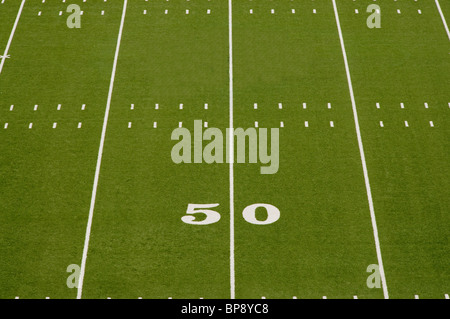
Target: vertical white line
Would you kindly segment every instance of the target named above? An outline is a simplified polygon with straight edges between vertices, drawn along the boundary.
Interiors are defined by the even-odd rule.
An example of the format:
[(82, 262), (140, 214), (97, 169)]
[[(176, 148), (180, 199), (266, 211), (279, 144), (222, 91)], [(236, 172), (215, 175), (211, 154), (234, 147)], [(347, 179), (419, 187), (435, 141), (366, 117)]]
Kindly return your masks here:
[(20, 7), (14, 24), (6, 47), (2, 58), (0, 64), (0, 74), (1, 74), (5, 61), (7, 55), (14, 36), (15, 31), (17, 27), (25, 2), (25, 0), (22, 0), (21, 6)]
[(229, 14), (229, 129), (230, 127), (229, 134), (229, 173), (230, 195), (230, 295), (231, 299), (235, 299), (235, 267), (234, 244), (234, 139), (233, 108), (233, 64), (232, 27), (232, 0), (229, 0), (228, 4)]
[(374, 207), (371, 190), (365, 156), (362, 140), (359, 123), (357, 111), (351, 78), (348, 63), (342, 32), (340, 24), (336, 1), (332, 0), (335, 14), (336, 22), (340, 40), (348, 83), (354, 117), (358, 143), (359, 147), (365, 182), (367, 195), (369, 206), (374, 236), (379, 268), (381, 278), (383, 287), (384, 298), (387, 299), (389, 298), (383, 265), (380, 245)]
[(445, 19), (444, 15), (442, 11), (438, 0), (435, 0), (436, 5), (439, 12), (444, 25), (444, 27), (448, 36), (448, 37), (450, 41), (450, 31)]
[(124, 24), (127, 6), (127, 0), (124, 0), (123, 10), (117, 42), (114, 60), (111, 77), (109, 90), (103, 124), (100, 143), (95, 174), (92, 193), (89, 214), (86, 230), (85, 240), (82, 259), (80, 271), (77, 299), (81, 299), (82, 295), (82, 291), (88, 250), (95, 203), (98, 183), (102, 158), (103, 149), (104, 145), (109, 114), (114, 83), (117, 64), (120, 46)]

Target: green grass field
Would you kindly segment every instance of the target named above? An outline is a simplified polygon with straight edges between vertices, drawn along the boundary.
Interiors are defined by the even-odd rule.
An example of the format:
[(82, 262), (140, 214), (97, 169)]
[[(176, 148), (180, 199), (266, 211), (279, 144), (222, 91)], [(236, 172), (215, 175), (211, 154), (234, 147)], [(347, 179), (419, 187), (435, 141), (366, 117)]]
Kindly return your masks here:
[[(0, 0), (0, 213), (0, 299), (118, 298), (292, 299), (411, 298), (447, 299), (450, 292), (450, 81), (450, 0), (335, 0), (315, 0), (117, 0)], [(224, 131), (232, 123), (237, 128), (280, 128), (279, 170), (275, 175), (260, 174), (260, 164), (175, 164), (171, 159), (172, 131), (181, 125), (193, 131), (195, 119)], [(216, 204), (222, 219), (208, 226), (183, 223), (189, 204)], [(281, 217), (270, 225), (256, 225), (243, 219), (244, 208), (261, 202), (278, 207)], [(68, 265), (80, 265), (84, 276), (79, 289), (67, 287)], [(81, 28), (69, 28), (66, 23), (71, 13), (66, 11), (69, 3), (81, 6)], [(381, 28), (367, 28), (368, 5), (380, 5)], [(382, 264), (379, 287), (368, 288), (368, 266)], [(256, 212), (257, 219), (263, 222), (268, 215), (261, 207)]]

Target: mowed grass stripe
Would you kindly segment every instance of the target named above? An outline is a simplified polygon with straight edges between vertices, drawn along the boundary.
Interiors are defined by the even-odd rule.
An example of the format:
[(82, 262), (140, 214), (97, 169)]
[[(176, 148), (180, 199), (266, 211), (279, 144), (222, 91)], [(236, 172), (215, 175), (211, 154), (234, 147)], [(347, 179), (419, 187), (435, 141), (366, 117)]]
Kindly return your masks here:
[[(378, 289), (369, 289), (366, 284), (368, 266), (377, 262), (365, 188), (351, 105), (332, 3), (303, 3), (278, 4), (274, 14), (270, 14), (271, 5), (259, 3), (253, 14), (248, 13), (253, 3), (234, 4), (235, 127), (252, 127), (256, 120), (261, 128), (279, 127), (282, 121), (284, 127), (280, 129), (280, 169), (275, 175), (260, 175), (260, 165), (235, 164), (236, 212), (241, 212), (246, 206), (256, 203), (267, 203), (276, 206), (281, 212), (281, 218), (271, 225), (259, 226), (250, 224), (241, 218), (236, 218), (236, 298), (291, 298), (295, 295), (299, 298), (350, 298), (354, 295), (364, 298), (383, 298), (383, 292)], [(262, 210), (257, 216), (265, 218)]]
[(336, 0), (332, 0), (335, 14), (337, 27), (341, 46), (348, 83), (356, 130), (356, 132), (363, 170), (366, 189), (374, 237), (378, 262), (379, 271), (383, 288), (384, 299), (388, 299), (389, 295), (386, 280), (383, 263), (377, 224), (376, 221), (375, 211), (372, 197), (372, 193), (370, 185), (369, 176), (366, 162), (364, 148), (360, 128), (359, 121), (351, 77), (343, 36), (340, 23), (338, 9), (336, 4)]
[[(346, 39), (346, 45), (357, 102), (368, 167), (370, 167), (372, 191), (377, 212), (377, 221), (383, 252), (383, 261), (388, 276), (390, 298), (410, 298), (415, 294), (429, 298), (440, 298), (449, 288), (448, 256), (444, 251), (448, 250), (449, 208), (448, 162), (448, 138), (450, 122), (448, 118), (448, 89), (444, 83), (449, 83), (448, 41), (443, 36), (442, 22), (434, 2), (421, 2), (412, 4), (386, 3), (382, 5), (382, 27), (378, 29), (364, 28), (365, 18), (341, 14), (341, 23)], [(344, 1), (338, 3), (342, 11), (351, 12), (354, 6)], [(395, 9), (401, 9), (402, 15), (397, 14)], [(417, 9), (421, 9), (423, 14), (417, 15)], [(380, 128), (379, 121), (383, 121), (384, 127)]]
[[(0, 77), (2, 96), (0, 103), (1, 118), (10, 125), (1, 131), (0, 149), (3, 155), (0, 161), (2, 180), (0, 187), (2, 206), (0, 238), (2, 256), (0, 268), (1, 276), (1, 298), (45, 298), (76, 298), (76, 290), (66, 287), (68, 265), (80, 262), (92, 181), (102, 120), (102, 115), (97, 103), (104, 100), (107, 93), (116, 36), (109, 33), (110, 25), (116, 24), (120, 17), (114, 7), (110, 7), (109, 15), (101, 21), (85, 16), (81, 30), (71, 30), (67, 28), (65, 19), (56, 14), (37, 16), (35, 10), (26, 3), (10, 51), (14, 56), (5, 66)], [(41, 12), (57, 12), (61, 5), (47, 3)], [(98, 9), (98, 4), (86, 4), (85, 11)], [(77, 129), (77, 123), (83, 121), (83, 129)], [(86, 111), (81, 111), (81, 104), (87, 104)], [(61, 110), (57, 110), (57, 104), (63, 104)], [(57, 128), (51, 128), (54, 122), (58, 123)], [(33, 123), (32, 129), (28, 129), (29, 123)], [(35, 112), (34, 105), (40, 105)], [(15, 105), (11, 112), (10, 105)]]
[[(150, 14), (144, 15), (140, 9), (130, 6), (127, 13), (127, 22), (123, 36), (102, 163), (102, 170), (97, 192), (96, 209), (89, 249), (89, 258), (83, 293), (84, 298), (169, 298), (230, 298), (229, 171), (227, 164), (174, 164), (171, 158), (171, 150), (176, 141), (170, 141), (171, 133), (180, 123), (192, 132), (194, 119), (203, 119), (211, 127), (225, 128), (229, 126), (228, 21), (228, 2), (212, 3), (189, 3), (190, 14), (186, 15), (184, 10), (170, 10), (168, 15), (154, 9), (160, 4), (150, 4), (147, 9)], [(186, 213), (188, 204), (203, 204), (220, 203), (216, 209), (222, 216), (219, 222), (205, 226), (186, 225), (181, 219)], [(175, 5), (177, 9), (184, 9), (184, 5)], [(211, 15), (205, 13), (210, 7)], [(128, 122), (133, 122), (129, 129)]]

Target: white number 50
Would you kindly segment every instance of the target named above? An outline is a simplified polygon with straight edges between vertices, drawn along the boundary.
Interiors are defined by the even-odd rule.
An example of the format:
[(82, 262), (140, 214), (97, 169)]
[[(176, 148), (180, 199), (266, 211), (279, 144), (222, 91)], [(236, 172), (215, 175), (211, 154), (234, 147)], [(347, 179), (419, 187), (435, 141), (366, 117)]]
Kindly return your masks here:
[[(258, 225), (266, 225), (271, 224), (277, 221), (280, 217), (280, 212), (278, 208), (272, 205), (268, 204), (259, 203), (248, 206), (244, 209), (242, 213), (245, 220), (250, 223)], [(220, 213), (206, 208), (213, 208), (219, 206), (219, 204), (189, 204), (187, 209), (186, 214), (190, 214), (182, 217), (181, 220), (187, 224), (198, 225), (206, 225), (215, 223), (219, 221), (221, 217)], [(256, 219), (256, 209), (260, 207), (266, 208), (267, 214), (267, 218), (263, 221)], [(207, 216), (204, 220), (197, 221), (195, 216), (192, 216), (195, 214), (203, 214)]]
[[(182, 221), (188, 224), (199, 225), (206, 225), (218, 222), (222, 216), (218, 212), (210, 210), (204, 208), (211, 208), (219, 206), (219, 204), (189, 204), (187, 209), (186, 214), (191, 214), (181, 217)], [(202, 214), (206, 215), (205, 220), (197, 221), (195, 217), (191, 215), (195, 214)]]

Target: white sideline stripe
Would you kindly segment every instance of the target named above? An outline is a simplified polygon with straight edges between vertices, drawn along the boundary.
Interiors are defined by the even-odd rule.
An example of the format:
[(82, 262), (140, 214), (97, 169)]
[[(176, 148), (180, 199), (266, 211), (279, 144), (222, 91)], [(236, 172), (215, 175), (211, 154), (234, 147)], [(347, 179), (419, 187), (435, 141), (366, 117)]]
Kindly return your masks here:
[(87, 255), (88, 251), (91, 228), (96, 197), (96, 195), (99, 177), (103, 150), (105, 140), (107, 124), (108, 120), (114, 83), (117, 64), (121, 40), (127, 8), (127, 0), (124, 1), (122, 16), (118, 36), (114, 60), (111, 77), (109, 90), (102, 131), (97, 161), (92, 194), (88, 220), (86, 230), (85, 240), (82, 259), (80, 273), (78, 289), (77, 295), (77, 299), (81, 299), (82, 295), (83, 281), (85, 272)]
[(0, 64), (0, 74), (1, 74), (5, 61), (6, 58), (8, 54), (9, 49), (13, 39), (15, 31), (17, 27), (23, 8), (26, 0), (22, 0), (21, 6), (20, 7), (12, 30), (3, 55)]
[(229, 136), (230, 143), (229, 144), (229, 173), (230, 195), (230, 298), (235, 300), (235, 267), (234, 244), (234, 140), (233, 125), (234, 127), (233, 118), (233, 48), (232, 44), (233, 42), (232, 37), (233, 33), (232, 24), (232, 0), (228, 0), (228, 7), (229, 41), (229, 125), (230, 129)]
[(447, 35), (450, 41), (450, 31), (444, 16), (442, 11), (438, 0), (435, 0), (436, 5), (440, 15), (446, 31)]
[(382, 281), (384, 297), (385, 299), (389, 298), (388, 292), (382, 259), (380, 244), (379, 242), (377, 226), (372, 196), (367, 167), (365, 159), (365, 155), (362, 140), (359, 123), (356, 105), (348, 62), (339, 17), (336, 1), (332, 0), (335, 14), (336, 22), (340, 40), (345, 67), (347, 77), (353, 112), (360, 154), (363, 170), (366, 188), (374, 236), (380, 274)]

